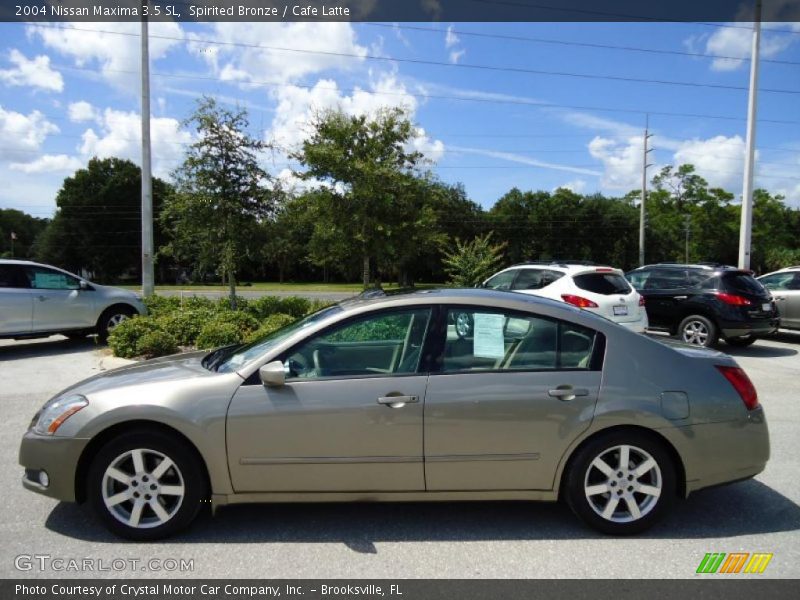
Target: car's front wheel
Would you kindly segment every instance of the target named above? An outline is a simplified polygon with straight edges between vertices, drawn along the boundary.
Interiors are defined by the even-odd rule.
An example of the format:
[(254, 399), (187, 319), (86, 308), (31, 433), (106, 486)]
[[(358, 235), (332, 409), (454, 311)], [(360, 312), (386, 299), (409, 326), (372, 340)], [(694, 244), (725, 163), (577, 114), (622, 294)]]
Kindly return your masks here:
[(161, 432), (130, 432), (116, 438), (101, 448), (90, 466), (87, 481), (87, 496), (93, 509), (108, 529), (119, 536), (138, 541), (155, 540), (169, 536), (188, 526), (196, 516), (206, 495), (205, 479), (201, 465), (190, 449)]
[(103, 312), (98, 320), (97, 327), (97, 331), (98, 335), (102, 341), (106, 340), (111, 332), (120, 324), (124, 321), (130, 318), (135, 314), (135, 309), (121, 305), (119, 306), (113, 306), (107, 309)]
[(565, 495), (568, 504), (575, 514), (592, 527), (604, 533), (615, 535), (627, 535), (639, 533), (649, 528), (665, 515), (673, 504), (676, 494), (676, 476), (673, 462), (661, 443), (646, 435), (636, 432), (622, 432), (598, 437), (579, 449), (567, 473)]

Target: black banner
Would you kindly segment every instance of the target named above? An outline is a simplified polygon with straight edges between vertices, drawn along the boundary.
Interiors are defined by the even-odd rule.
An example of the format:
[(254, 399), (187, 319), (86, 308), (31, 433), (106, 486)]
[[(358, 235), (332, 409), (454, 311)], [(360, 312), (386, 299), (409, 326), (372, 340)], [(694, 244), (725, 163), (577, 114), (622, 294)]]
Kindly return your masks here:
[(701, 576), (691, 580), (380, 580), (102, 580), (3, 580), (0, 584), (0, 598), (7, 600), (33, 599), (38, 600), (198, 600), (271, 600), (275, 598), (314, 600), (332, 599), (459, 600), (501, 599), (506, 600), (616, 600), (623, 598), (655, 597), (661, 600), (718, 600), (750, 600), (754, 597), (764, 600), (795, 597), (796, 584), (789, 580), (765, 580), (758, 576), (749, 579), (742, 577), (724, 578), (714, 575), (712, 580)]
[(254, 21), (277, 22), (307, 21), (452, 22), (549, 22), (566, 21), (581, 22), (594, 21), (689, 22), (693, 21), (750, 22), (755, 20), (757, 2), (761, 7), (761, 21), (766, 22), (800, 22), (800, 0), (449, 0), (136, 0), (0, 0), (0, 21), (37, 22), (118, 21), (138, 21), (144, 18), (159, 21)]

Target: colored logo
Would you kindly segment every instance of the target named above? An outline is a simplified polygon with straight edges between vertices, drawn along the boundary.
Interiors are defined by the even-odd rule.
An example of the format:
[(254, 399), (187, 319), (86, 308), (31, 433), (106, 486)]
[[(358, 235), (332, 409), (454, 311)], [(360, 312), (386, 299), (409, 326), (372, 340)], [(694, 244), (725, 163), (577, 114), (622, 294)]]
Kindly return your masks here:
[(763, 573), (773, 557), (773, 553), (706, 553), (704, 557), (697, 568), (696, 573), (703, 574), (759, 574)]

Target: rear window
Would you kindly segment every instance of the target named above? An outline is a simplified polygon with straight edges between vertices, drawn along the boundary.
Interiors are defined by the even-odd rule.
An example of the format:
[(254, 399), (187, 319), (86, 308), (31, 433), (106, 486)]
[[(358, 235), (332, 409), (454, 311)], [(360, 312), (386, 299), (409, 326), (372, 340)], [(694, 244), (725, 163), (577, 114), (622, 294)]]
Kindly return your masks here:
[(766, 293), (764, 286), (750, 274), (738, 272), (726, 273), (722, 275), (722, 281), (726, 288), (735, 291), (752, 294), (762, 295)]
[(589, 273), (587, 274), (578, 275), (573, 278), (577, 286), (583, 290), (603, 295), (622, 294), (627, 294), (631, 292), (631, 287), (624, 277), (618, 274), (612, 273)]

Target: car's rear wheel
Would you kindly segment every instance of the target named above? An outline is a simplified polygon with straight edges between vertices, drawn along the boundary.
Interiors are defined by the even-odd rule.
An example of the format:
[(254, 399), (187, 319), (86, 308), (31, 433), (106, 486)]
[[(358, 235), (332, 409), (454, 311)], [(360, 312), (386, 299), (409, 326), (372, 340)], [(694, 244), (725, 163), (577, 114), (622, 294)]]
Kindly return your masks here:
[(700, 315), (690, 315), (681, 322), (678, 328), (678, 337), (685, 343), (705, 347), (713, 347), (717, 342), (719, 335), (716, 325), (711, 320), (704, 316)]
[(627, 535), (639, 533), (651, 527), (670, 510), (676, 495), (675, 465), (662, 444), (649, 436), (636, 432), (620, 432), (602, 436), (592, 440), (580, 449), (572, 461), (566, 476), (565, 498), (572, 511), (587, 524), (604, 533), (615, 535)]
[(118, 306), (113, 306), (107, 309), (103, 312), (98, 320), (97, 329), (98, 335), (101, 340), (105, 341), (113, 330), (124, 321), (132, 317), (135, 313), (134, 309), (122, 305)]
[(753, 335), (747, 336), (725, 338), (725, 342), (730, 345), (736, 347), (745, 347), (749, 346), (754, 343), (757, 339), (757, 337)]
[(205, 482), (201, 465), (190, 449), (160, 432), (132, 432), (116, 438), (101, 448), (90, 466), (87, 481), (87, 497), (96, 513), (107, 528), (119, 536), (138, 541), (154, 540), (169, 536), (188, 526), (196, 516), (206, 495)]

